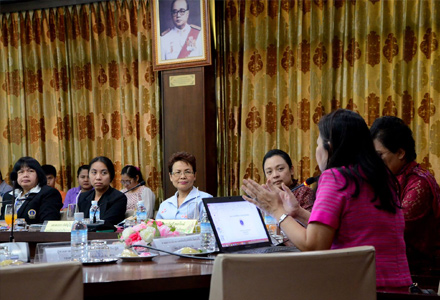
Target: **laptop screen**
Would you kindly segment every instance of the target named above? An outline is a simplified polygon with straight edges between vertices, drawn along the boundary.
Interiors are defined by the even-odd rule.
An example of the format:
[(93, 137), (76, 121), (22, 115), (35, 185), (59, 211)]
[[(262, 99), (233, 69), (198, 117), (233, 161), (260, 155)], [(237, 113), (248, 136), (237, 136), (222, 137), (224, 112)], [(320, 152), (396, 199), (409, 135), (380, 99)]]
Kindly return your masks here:
[(216, 237), (219, 248), (224, 251), (229, 252), (228, 250), (239, 250), (272, 245), (262, 217), (257, 207), (247, 201), (243, 200), (241, 196), (229, 197), (204, 198), (203, 201)]

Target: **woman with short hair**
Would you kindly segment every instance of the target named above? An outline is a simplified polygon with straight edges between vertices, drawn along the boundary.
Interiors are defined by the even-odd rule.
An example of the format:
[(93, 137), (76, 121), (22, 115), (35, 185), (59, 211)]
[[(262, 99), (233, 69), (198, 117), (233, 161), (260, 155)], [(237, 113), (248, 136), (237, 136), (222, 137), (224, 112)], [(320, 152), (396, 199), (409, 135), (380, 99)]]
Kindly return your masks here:
[(402, 205), (405, 222), (405, 238), (407, 255), (411, 271), (414, 273), (429, 269), (435, 262), (436, 243), (439, 235), (440, 209), (440, 189), (433, 175), (427, 170), (423, 168), (415, 161), (416, 157), (415, 142), (413, 138), (411, 129), (399, 118), (391, 116), (385, 116), (375, 120), (370, 130), (374, 143), (376, 151), (391, 171), (396, 177), (400, 185), (400, 200)]
[[(47, 181), (46, 176), (38, 161), (31, 157), (21, 157), (14, 166), (13, 171), (17, 173), (17, 180), (15, 192), (16, 199), (14, 204), (17, 214), (17, 218), (25, 218), (27, 224), (39, 224), (51, 220), (60, 220), (60, 210), (63, 204), (61, 195), (58, 190), (47, 185)], [(13, 190), (3, 196), (3, 202), (8, 201), (12, 204), (14, 200)], [(2, 217), (4, 217), (5, 202), (2, 207)]]
[(192, 217), (196, 214), (198, 214), (200, 219), (202, 218), (203, 206), (202, 199), (211, 197), (213, 196), (194, 187), (196, 179), (196, 158), (192, 154), (185, 152), (177, 152), (171, 156), (168, 163), (169, 177), (173, 185), (178, 191), (171, 197), (162, 202), (155, 219), (187, 219)]

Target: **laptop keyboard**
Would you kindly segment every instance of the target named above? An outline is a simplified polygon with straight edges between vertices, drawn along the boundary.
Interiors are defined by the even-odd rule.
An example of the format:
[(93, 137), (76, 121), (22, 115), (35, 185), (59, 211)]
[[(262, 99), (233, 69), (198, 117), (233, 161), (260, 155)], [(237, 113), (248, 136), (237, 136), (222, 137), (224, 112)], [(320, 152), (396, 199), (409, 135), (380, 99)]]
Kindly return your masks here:
[(241, 250), (234, 253), (245, 254), (254, 254), (269, 253), (288, 252), (300, 252), (300, 250), (295, 247), (278, 246), (275, 246), (271, 247), (264, 247), (251, 249)]

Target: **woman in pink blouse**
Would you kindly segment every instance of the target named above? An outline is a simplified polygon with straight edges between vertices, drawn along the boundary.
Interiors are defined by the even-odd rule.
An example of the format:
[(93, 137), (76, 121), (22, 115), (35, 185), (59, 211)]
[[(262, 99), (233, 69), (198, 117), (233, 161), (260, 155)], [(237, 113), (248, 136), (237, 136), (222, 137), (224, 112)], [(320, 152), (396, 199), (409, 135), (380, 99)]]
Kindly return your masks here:
[(433, 175), (428, 171), (422, 168), (416, 161), (415, 142), (413, 138), (411, 129), (399, 118), (391, 116), (385, 116), (375, 120), (370, 130), (374, 143), (377, 152), (393, 174), (395, 175), (400, 185), (400, 199), (402, 204), (405, 221), (405, 238), (407, 255), (410, 267), (412, 273), (419, 273), (427, 269), (434, 264), (436, 242), (438, 238), (439, 232), (440, 211), (439, 207), (440, 195), (440, 189)]
[[(302, 251), (333, 249), (367, 245), (374, 245), (376, 253), (376, 283), (378, 291), (407, 292), (412, 282), (405, 253), (403, 213), (399, 206), (396, 188), (397, 183), (375, 151), (368, 127), (361, 116), (351, 111), (339, 109), (323, 117), (319, 123), (319, 137), (317, 141), (316, 159), (322, 173), (319, 179), (313, 211), (309, 212), (301, 207), (293, 194), (287, 186), (283, 184), (282, 191), (269, 182), (265, 187), (251, 180), (243, 180), (243, 189), (248, 196), (243, 196), (244, 199), (258, 206), (276, 218), (280, 227), (294, 245)], [(296, 220), (308, 225), (305, 229)]]
[[(139, 168), (132, 165), (126, 165), (121, 172), (121, 182), (124, 187), (121, 192), (126, 194), (127, 198), (127, 210), (126, 215), (133, 215), (133, 214), (137, 208), (137, 203), (141, 200), (143, 201), (147, 211), (147, 215), (148, 219), (153, 218), (154, 214), (155, 202), (155, 196), (151, 189), (145, 186), (144, 180), (141, 172)], [(140, 182), (144, 182), (141, 186), (136, 187)]]

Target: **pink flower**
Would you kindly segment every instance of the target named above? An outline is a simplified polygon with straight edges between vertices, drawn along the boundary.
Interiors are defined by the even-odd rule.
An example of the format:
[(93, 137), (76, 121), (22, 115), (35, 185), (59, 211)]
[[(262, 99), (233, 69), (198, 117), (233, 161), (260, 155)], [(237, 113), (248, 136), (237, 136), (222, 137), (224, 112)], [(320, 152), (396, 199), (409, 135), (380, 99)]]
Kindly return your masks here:
[(159, 221), (156, 221), (157, 226), (159, 227), (163, 226), (163, 222)]
[(137, 242), (138, 241), (142, 240), (141, 236), (140, 236), (139, 232), (134, 232), (136, 233), (132, 233), (129, 237), (128, 240), (129, 238), (132, 242), (133, 243)]
[(166, 226), (161, 226), (160, 228), (159, 226), (159, 231), (161, 236), (164, 237), (169, 236), (170, 234), (170, 229)]

